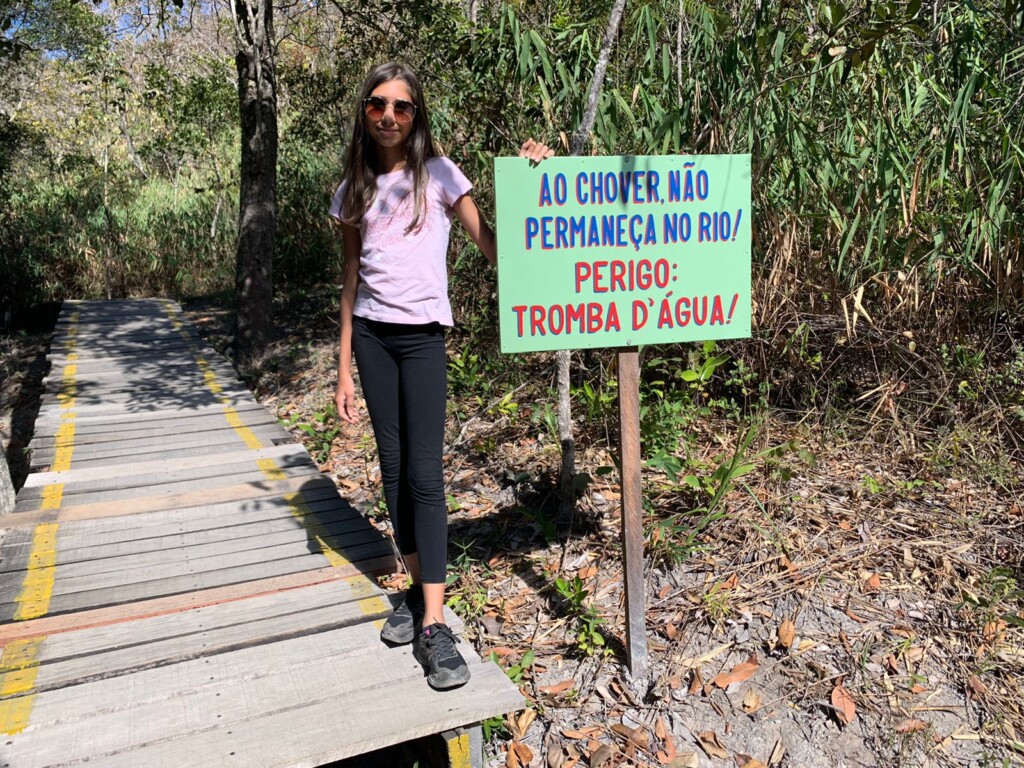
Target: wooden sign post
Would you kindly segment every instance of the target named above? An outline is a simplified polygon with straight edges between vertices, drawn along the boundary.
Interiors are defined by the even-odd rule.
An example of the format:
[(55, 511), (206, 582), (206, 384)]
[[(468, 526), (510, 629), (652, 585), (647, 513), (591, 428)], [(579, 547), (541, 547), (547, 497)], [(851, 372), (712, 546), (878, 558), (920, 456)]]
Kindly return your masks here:
[(645, 589), (643, 552), (642, 480), (639, 423), (639, 355), (636, 346), (618, 350), (620, 436), (621, 494), (622, 521), (621, 532), (626, 612), (626, 638), (627, 664), (632, 677), (637, 678), (645, 674), (648, 662), (645, 622)]
[(628, 667), (635, 678), (647, 670), (643, 545), (638, 347), (642, 345), (750, 337), (751, 168), (750, 155), (663, 156), (659, 157), (560, 157), (534, 165), (521, 158), (495, 159), (501, 349), (506, 353), (591, 348), (618, 348), (622, 492), (622, 534)]

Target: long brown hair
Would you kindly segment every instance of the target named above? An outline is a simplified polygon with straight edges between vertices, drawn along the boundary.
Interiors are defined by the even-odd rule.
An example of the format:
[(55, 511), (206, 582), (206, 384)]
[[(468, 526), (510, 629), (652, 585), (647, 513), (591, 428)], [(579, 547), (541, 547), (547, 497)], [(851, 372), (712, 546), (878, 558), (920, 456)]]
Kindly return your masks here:
[(381, 83), (399, 79), (407, 85), (416, 108), (411, 132), (405, 143), (406, 162), (413, 175), (414, 201), (413, 219), (406, 232), (418, 229), (426, 206), (426, 191), (428, 175), (425, 165), (427, 160), (437, 155), (430, 130), (429, 118), (420, 82), (413, 70), (400, 62), (390, 62), (380, 65), (367, 75), (359, 91), (355, 106), (352, 136), (346, 156), (344, 175), (347, 185), (341, 208), (343, 220), (350, 225), (358, 226), (363, 216), (374, 200), (377, 189), (376, 180), (381, 171), (380, 160), (375, 141), (367, 134), (363, 103)]

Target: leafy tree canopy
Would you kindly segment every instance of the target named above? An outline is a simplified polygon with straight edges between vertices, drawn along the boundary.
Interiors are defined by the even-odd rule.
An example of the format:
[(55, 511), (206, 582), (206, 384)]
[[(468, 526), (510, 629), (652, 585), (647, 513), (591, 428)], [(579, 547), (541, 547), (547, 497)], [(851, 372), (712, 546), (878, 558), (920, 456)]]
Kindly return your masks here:
[(106, 26), (104, 19), (89, 4), (75, 0), (4, 0), (0, 5), (0, 59), (15, 59), (32, 52), (54, 56), (79, 57), (86, 55), (101, 46), (105, 40)]

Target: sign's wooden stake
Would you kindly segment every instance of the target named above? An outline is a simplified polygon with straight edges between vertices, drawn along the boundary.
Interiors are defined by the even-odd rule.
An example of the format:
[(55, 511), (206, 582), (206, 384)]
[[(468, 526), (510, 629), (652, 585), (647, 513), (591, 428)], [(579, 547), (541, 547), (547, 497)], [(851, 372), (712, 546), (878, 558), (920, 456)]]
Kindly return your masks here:
[(622, 483), (622, 538), (626, 611), (626, 631), (627, 663), (631, 675), (637, 679), (645, 674), (648, 662), (645, 622), (646, 618), (643, 543), (639, 394), (639, 357), (637, 347), (628, 347), (618, 350), (621, 479)]

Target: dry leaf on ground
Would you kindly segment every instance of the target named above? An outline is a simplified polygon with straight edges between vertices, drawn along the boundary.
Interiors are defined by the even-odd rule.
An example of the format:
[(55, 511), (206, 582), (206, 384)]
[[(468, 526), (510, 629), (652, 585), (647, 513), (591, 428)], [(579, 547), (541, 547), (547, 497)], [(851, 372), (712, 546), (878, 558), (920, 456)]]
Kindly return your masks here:
[(906, 734), (919, 732), (927, 729), (929, 725), (925, 722), (917, 719), (905, 719), (897, 725), (895, 730), (899, 733)]
[(608, 744), (603, 744), (595, 750), (590, 757), (590, 768), (603, 768), (610, 765), (614, 756), (614, 750)]
[(575, 684), (575, 680), (571, 679), (567, 679), (558, 683), (550, 685), (537, 687), (538, 692), (546, 694), (557, 694), (562, 693), (572, 688)]
[(643, 728), (632, 728), (624, 724), (618, 723), (611, 725), (611, 731), (637, 746), (643, 749), (647, 749), (649, 741), (647, 733)]
[(731, 671), (721, 673), (714, 678), (712, 682), (716, 686), (720, 688), (725, 688), (734, 683), (742, 682), (748, 679), (757, 671), (759, 664), (756, 654), (752, 654), (747, 661), (736, 665)]
[(533, 752), (527, 745), (519, 741), (513, 741), (509, 748), (506, 758), (506, 768), (528, 768), (533, 759)]
[(831, 701), (835, 709), (837, 717), (842, 725), (849, 725), (856, 717), (856, 704), (850, 693), (840, 684), (833, 689), (831, 696)]
[(777, 741), (768, 760), (768, 764), (769, 768), (775, 768), (781, 764), (785, 756), (785, 749), (781, 741)]
[(748, 714), (754, 713), (763, 706), (763, 700), (760, 694), (754, 688), (748, 688), (743, 696), (742, 705), (743, 711)]
[(544, 751), (546, 758), (547, 768), (564, 768), (566, 761), (566, 756), (561, 747), (556, 736), (553, 732), (549, 732), (544, 741)]
[(987, 688), (977, 675), (971, 675), (968, 680), (968, 697), (972, 699), (982, 696), (987, 692)]
[(720, 740), (717, 734), (713, 731), (705, 731), (697, 734), (698, 741), (701, 746), (709, 756), (721, 759), (729, 759), (729, 753)]
[(788, 650), (791, 648), (795, 639), (795, 625), (791, 620), (787, 619), (781, 623), (778, 632), (778, 637), (780, 645)]
[(511, 714), (507, 718), (509, 729), (514, 739), (525, 739), (526, 733), (536, 717), (536, 710), (531, 709), (527, 709), (522, 712), (517, 714)]

